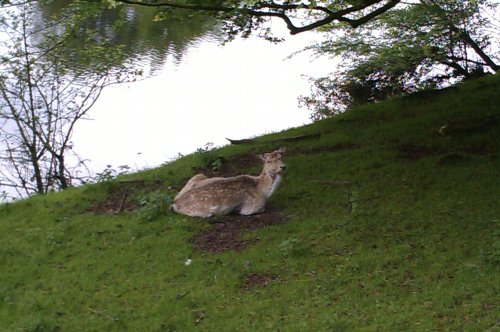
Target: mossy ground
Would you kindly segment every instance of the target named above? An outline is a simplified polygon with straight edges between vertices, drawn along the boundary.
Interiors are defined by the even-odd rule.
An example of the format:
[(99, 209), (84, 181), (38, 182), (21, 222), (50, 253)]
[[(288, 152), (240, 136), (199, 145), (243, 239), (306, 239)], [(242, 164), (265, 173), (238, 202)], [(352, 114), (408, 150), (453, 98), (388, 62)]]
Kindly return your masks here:
[[(0, 206), (0, 331), (237, 331), (364, 331), (499, 330), (500, 242), (500, 76), (496, 75), (439, 92), (427, 92), (362, 107), (325, 121), (256, 139), (253, 144), (227, 147), (207, 153), (196, 153), (162, 167), (123, 178), (133, 184), (123, 191), (125, 180), (92, 185)], [(203, 221), (168, 212), (167, 202), (198, 167), (221, 168), (221, 164), (233, 165), (244, 156), (269, 151), (282, 145), (288, 146), (286, 178), (268, 204), (273, 211), (279, 211), (285, 221), (240, 234), (248, 244), (243, 249), (214, 252), (198, 250), (192, 238), (217, 226)], [(125, 203), (108, 211), (95, 209), (114, 195)], [(309, 134), (321, 134), (308, 139), (285, 142), (276, 139)], [(241, 172), (259, 173), (258, 163), (241, 165)]]

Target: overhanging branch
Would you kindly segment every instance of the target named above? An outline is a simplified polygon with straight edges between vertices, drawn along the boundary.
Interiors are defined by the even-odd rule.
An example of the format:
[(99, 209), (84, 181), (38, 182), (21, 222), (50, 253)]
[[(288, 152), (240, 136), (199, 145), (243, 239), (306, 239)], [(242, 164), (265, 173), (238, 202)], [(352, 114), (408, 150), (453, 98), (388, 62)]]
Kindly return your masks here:
[[(398, 4), (402, 0), (366, 0), (357, 5), (347, 7), (343, 9), (332, 10), (324, 6), (301, 4), (282, 4), (264, 1), (258, 2), (253, 5), (244, 5), (237, 7), (218, 5), (190, 4), (180, 3), (169, 1), (156, 2), (129, 0), (116, 0), (117, 2), (130, 5), (134, 5), (158, 8), (168, 8), (210, 12), (232, 14), (239, 14), (257, 17), (276, 17), (284, 21), (289, 31), (292, 35), (312, 30), (336, 21), (348, 23), (351, 27), (355, 28), (366, 23), (389, 10)], [(305, 10), (311, 13), (309, 17), (320, 16), (311, 23), (299, 26), (293, 23), (293, 14), (301, 10)], [(367, 12), (363, 12), (370, 7), (375, 7), (382, 4), (384, 5)], [(362, 17), (354, 18), (348, 15), (362, 14)]]

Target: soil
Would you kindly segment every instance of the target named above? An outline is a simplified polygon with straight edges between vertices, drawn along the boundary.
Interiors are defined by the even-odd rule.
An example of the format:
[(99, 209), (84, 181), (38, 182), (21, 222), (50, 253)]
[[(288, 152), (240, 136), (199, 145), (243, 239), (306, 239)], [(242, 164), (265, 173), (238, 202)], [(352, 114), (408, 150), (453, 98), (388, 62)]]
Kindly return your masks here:
[(244, 275), (242, 279), (243, 284), (243, 288), (248, 289), (254, 288), (257, 287), (262, 287), (266, 286), (269, 282), (277, 279), (277, 276), (269, 274), (248, 273), (250, 274), (248, 274)]
[(139, 206), (135, 203), (133, 203), (128, 200), (128, 188), (118, 188), (120, 189), (110, 191), (107, 196), (105, 201), (101, 202), (98, 201), (93, 203), (91, 211), (96, 214), (116, 214), (124, 212), (129, 212), (134, 210)]
[(192, 238), (192, 242), (197, 250), (218, 253), (230, 250), (240, 251), (258, 241), (254, 239), (250, 240), (243, 240), (242, 237), (245, 233), (255, 231), (261, 229), (270, 225), (274, 225), (283, 223), (284, 219), (281, 213), (276, 210), (272, 209), (263, 213), (249, 216), (235, 215), (229, 215), (210, 220), (212, 226), (210, 230), (200, 233)]
[(250, 153), (246, 154), (238, 155), (229, 159), (221, 158), (222, 163), (220, 168), (216, 170), (205, 168), (194, 168), (195, 172), (204, 174), (208, 177), (232, 177), (246, 173), (248, 169), (256, 168), (260, 168), (262, 165), (262, 161), (258, 157), (258, 153)]
[(161, 186), (161, 182), (148, 182), (140, 180), (131, 180), (129, 181), (124, 181), (113, 183), (109, 190), (105, 201), (98, 201), (94, 202), (90, 210), (92, 212), (96, 214), (117, 214), (127, 212), (131, 212), (139, 208), (138, 202), (131, 197), (139, 192), (151, 192), (159, 189)]
[(259, 158), (257, 153), (246, 154), (238, 155), (226, 161), (223, 161), (222, 166), (218, 174), (219, 176), (226, 177), (230, 177), (239, 175), (245, 173), (245, 171), (253, 168), (257, 168), (259, 169), (255, 175), (259, 172), (262, 165), (262, 160)]

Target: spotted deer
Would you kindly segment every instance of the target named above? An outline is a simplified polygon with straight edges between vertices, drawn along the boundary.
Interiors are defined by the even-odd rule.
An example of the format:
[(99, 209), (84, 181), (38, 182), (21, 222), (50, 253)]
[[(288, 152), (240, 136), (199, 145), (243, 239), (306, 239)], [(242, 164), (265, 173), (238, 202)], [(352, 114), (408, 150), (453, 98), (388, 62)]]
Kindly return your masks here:
[(233, 212), (245, 215), (250, 215), (263, 212), (265, 208), (266, 201), (274, 192), (280, 183), (285, 165), (282, 160), (282, 156), (285, 151), (285, 147), (278, 150), (259, 156), (263, 161), (264, 165), (262, 171), (259, 176), (243, 175), (225, 178), (219, 177), (209, 178), (202, 174), (198, 174), (191, 178), (174, 199), (172, 209), (179, 213), (194, 217), (198, 217), (207, 218), (213, 216), (225, 215)]

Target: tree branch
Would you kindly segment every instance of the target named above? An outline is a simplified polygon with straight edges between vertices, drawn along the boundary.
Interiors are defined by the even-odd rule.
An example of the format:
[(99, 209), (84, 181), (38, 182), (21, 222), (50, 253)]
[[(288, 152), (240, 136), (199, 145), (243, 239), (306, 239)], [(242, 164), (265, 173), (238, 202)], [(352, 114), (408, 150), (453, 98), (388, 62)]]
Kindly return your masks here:
[[(118, 0), (116, 1), (124, 4), (160, 8), (170, 8), (201, 11), (205, 11), (221, 13), (239, 13), (245, 15), (259, 17), (276, 17), (284, 21), (289, 31), (292, 35), (312, 30), (331, 23), (335, 21), (346, 22), (354, 28), (364, 24), (378, 16), (386, 12), (398, 4), (402, 0), (390, 0), (382, 6), (363, 16), (356, 19), (347, 17), (346, 15), (361, 12), (367, 8), (385, 2), (385, 0), (365, 0), (359, 5), (348, 7), (344, 9), (334, 11), (322, 6), (314, 6), (303, 4), (279, 4), (272, 2), (258, 2), (254, 5), (243, 6), (239, 7), (231, 7), (219, 5), (187, 4), (178, 3), (170, 1), (156, 2), (150, 2), (131, 0)], [(300, 10), (314, 11), (323, 15), (323, 17), (303, 26), (295, 26), (290, 15)]]
[(441, 63), (454, 69), (460, 74), (466, 77), (467, 77), (471, 74), (469, 72), (457, 63), (456, 62), (448, 61), (441, 61)]
[[(461, 40), (471, 47), (482, 60), (495, 72), (500, 71), (500, 65), (496, 64), (483, 50), (481, 46), (476, 43), (467, 31), (456, 26), (448, 17), (450, 13), (445, 9), (444, 9), (434, 0), (428, 0), (431, 4), (427, 6), (431, 6), (437, 10), (437, 11), (443, 19), (449, 22), (450, 30), (458, 34)], [(425, 5), (427, 5), (424, 0), (420, 1)]]
[(476, 53), (492, 70), (496, 72), (500, 70), (500, 65), (496, 64), (483, 50), (471, 37), (467, 32), (452, 25), (452, 29), (460, 35), (462, 40), (470, 46)]
[(361, 25), (365, 24), (376, 17), (386, 12), (394, 7), (399, 3), (400, 3), (400, 0), (392, 0), (388, 2), (383, 6), (377, 9), (369, 14), (362, 17), (356, 20), (351, 21), (350, 24), (353, 28), (357, 27)]

